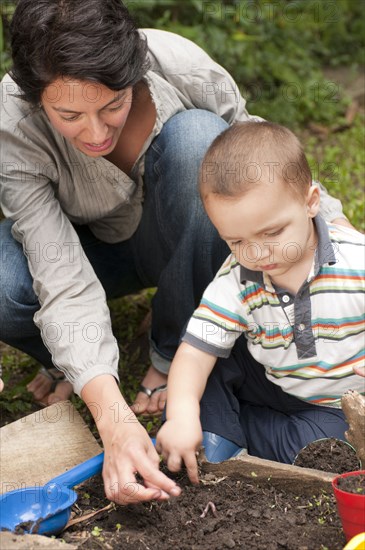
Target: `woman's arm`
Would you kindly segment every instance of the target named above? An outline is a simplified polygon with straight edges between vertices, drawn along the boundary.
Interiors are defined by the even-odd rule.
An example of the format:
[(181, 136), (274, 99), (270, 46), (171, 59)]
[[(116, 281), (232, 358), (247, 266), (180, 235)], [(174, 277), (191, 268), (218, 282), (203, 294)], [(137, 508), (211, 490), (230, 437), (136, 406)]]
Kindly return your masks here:
[(216, 362), (216, 357), (198, 349), (186, 343), (182, 343), (178, 349), (173, 361), (169, 372), (166, 417), (166, 421), (158, 433), (156, 447), (166, 461), (169, 469), (173, 471), (179, 471), (184, 460), (190, 480), (195, 483), (199, 483), (196, 457), (196, 452), (202, 443), (202, 433), (199, 416), (200, 412), (200, 400), (203, 394), (207, 380)]

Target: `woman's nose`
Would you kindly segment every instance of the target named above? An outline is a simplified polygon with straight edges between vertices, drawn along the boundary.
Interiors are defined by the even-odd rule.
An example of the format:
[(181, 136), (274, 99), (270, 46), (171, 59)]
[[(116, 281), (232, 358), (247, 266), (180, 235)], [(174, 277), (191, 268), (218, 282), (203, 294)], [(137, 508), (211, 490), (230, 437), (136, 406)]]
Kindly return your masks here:
[(86, 142), (96, 145), (102, 144), (107, 138), (108, 128), (106, 124), (102, 120), (98, 118), (99, 119), (89, 120), (87, 139), (89, 140)]

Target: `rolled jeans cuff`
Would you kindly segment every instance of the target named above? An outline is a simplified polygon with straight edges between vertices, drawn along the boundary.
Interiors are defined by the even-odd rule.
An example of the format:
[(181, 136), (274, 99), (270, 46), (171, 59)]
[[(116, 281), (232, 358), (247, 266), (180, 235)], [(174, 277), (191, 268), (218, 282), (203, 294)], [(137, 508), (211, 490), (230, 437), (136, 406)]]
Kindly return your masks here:
[(162, 357), (151, 345), (149, 354), (150, 356), (151, 362), (154, 368), (163, 374), (168, 374), (170, 368), (171, 362), (172, 361), (163, 357)]

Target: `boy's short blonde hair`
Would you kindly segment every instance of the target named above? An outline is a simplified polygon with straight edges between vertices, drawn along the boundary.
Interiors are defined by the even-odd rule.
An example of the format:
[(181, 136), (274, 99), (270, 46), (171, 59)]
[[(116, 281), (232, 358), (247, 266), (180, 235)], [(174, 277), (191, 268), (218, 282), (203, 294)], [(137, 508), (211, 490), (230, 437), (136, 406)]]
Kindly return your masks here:
[(284, 183), (297, 199), (304, 200), (312, 181), (312, 174), (302, 146), (297, 137), (288, 129), (280, 125), (268, 122), (241, 122), (233, 125), (215, 139), (204, 157), (200, 171), (199, 185), (202, 198), (211, 193), (227, 197), (240, 196), (258, 184)]

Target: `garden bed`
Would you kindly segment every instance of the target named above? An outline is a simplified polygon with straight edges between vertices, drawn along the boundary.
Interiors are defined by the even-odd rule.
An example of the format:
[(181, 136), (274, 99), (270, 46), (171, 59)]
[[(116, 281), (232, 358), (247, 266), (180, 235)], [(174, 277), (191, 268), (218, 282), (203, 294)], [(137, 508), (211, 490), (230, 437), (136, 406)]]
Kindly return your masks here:
[[(249, 457), (214, 465), (203, 462), (201, 466), (201, 481), (199, 486), (193, 486), (183, 473), (175, 477), (183, 491), (181, 497), (165, 502), (153, 502), (122, 507), (110, 503), (104, 498), (102, 481), (99, 476), (84, 484), (79, 490), (79, 499), (74, 511), (74, 522), (97, 510), (101, 511), (91, 517), (68, 527), (61, 537), (78, 548), (99, 549), (130, 548), (134, 550), (169, 550), (174, 547), (183, 550), (205, 550), (233, 548), (244, 548), (255, 550), (342, 550), (346, 542), (338, 515), (331, 485), (333, 475), (315, 470), (284, 465)], [(335, 449), (333, 461), (334, 472), (356, 465), (356, 457), (348, 453), (349, 447), (334, 440), (326, 440), (319, 446), (315, 446), (319, 464), (324, 457), (324, 464), (328, 464), (328, 449)]]
[[(91, 519), (68, 528), (62, 535), (65, 541), (77, 545), (77, 548), (99, 549), (130, 548), (134, 550), (156, 549), (161, 550), (176, 548), (180, 550), (242, 548), (261, 550), (308, 550), (321, 549), (342, 550), (346, 542), (343, 534), (332, 491), (317, 490), (308, 495), (308, 486), (303, 489), (298, 479), (297, 487), (287, 490), (284, 481), (281, 488), (270, 479), (258, 481), (253, 470), (250, 479), (234, 474), (223, 477), (205, 473), (199, 486), (192, 486), (184, 476), (177, 480), (184, 490), (180, 498), (161, 503), (155, 502), (123, 507), (113, 505)], [(103, 486), (100, 478), (95, 478), (82, 487), (76, 513), (85, 513), (102, 508), (108, 504), (103, 495)]]

